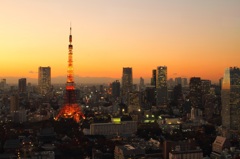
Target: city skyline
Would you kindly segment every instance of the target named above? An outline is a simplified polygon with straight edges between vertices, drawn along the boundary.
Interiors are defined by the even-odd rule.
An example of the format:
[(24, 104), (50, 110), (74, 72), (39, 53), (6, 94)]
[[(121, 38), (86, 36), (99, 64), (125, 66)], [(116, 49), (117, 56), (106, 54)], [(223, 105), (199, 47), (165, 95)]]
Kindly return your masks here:
[(123, 67), (133, 67), (133, 78), (138, 79), (142, 77), (147, 80), (151, 78), (152, 70), (164, 65), (168, 67), (168, 78), (183, 77), (200, 77), (203, 79), (209, 79), (215, 82), (222, 77), (226, 68), (235, 66), (239, 66), (238, 60), (240, 57), (239, 51), (240, 47), (239, 43), (240, 39), (240, 12), (239, 10), (240, 2), (236, 0), (230, 1), (215, 0), (211, 1), (196, 1), (192, 2), (188, 0), (178, 1), (145, 1), (141, 0), (125, 1), (77, 1), (73, 0), (69, 1), (29, 1), (25, 0), (15, 1), (1, 1), (2, 8), (0, 12), (1, 25), (0, 30), (2, 37), (0, 41), (2, 45), (0, 49), (1, 55), (1, 60), (0, 77), (5, 78), (12, 77), (37, 79), (37, 70), (39, 66), (50, 66), (52, 70), (52, 77), (55, 78), (62, 76), (66, 79), (68, 34), (70, 25), (72, 22), (74, 44), (73, 53), (74, 76), (97, 78), (106, 77), (120, 80)]

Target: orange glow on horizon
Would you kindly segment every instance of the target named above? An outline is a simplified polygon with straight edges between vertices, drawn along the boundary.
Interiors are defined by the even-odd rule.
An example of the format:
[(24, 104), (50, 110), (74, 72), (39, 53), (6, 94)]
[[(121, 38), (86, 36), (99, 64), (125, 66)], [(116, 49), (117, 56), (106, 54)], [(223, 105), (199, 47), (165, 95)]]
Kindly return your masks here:
[(69, 36), (69, 21), (72, 21), (73, 49), (73, 60), (72, 64), (74, 68), (73, 73), (74, 77), (107, 77), (121, 79), (123, 67), (132, 67), (133, 71), (133, 78), (137, 79), (141, 77), (148, 80), (152, 75), (152, 70), (160, 66), (164, 65), (168, 67), (168, 78), (183, 77), (189, 78), (194, 76), (217, 81), (223, 76), (225, 68), (233, 66), (239, 66), (240, 52), (239, 11), (240, 1), (236, 1), (232, 2), (226, 1), (219, 3), (218, 0), (206, 1), (197, 0), (196, 2), (184, 2), (176, 0), (170, 1), (151, 1), (139, 0), (105, 1), (92, 0), (95, 2), (71, 0), (67, 2), (55, 0), (47, 1), (36, 1), (20, 0), (16, 2), (10, 1), (3, 1), (1, 4), (0, 16), (1, 20), (0, 31), (1, 37), (0, 41), (1, 45), (0, 49), (1, 57), (0, 78), (16, 77), (17, 78), (29, 78), (38, 79), (37, 71), (39, 66), (50, 66), (52, 79), (61, 76), (67, 80), (67, 68)]

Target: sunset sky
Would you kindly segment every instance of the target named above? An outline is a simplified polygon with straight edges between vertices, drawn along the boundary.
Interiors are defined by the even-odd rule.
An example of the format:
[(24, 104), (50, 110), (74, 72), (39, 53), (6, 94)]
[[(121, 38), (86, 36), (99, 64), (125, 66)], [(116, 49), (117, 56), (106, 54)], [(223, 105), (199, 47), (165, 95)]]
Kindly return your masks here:
[(74, 73), (75, 76), (89, 77), (104, 77), (121, 78), (123, 67), (133, 67), (133, 77), (138, 78), (142, 77), (148, 80), (151, 76), (152, 70), (159, 66), (167, 65), (168, 71), (168, 78), (183, 77), (191, 77), (195, 76), (216, 81), (223, 76), (226, 67), (235, 66), (240, 67), (240, 0), (0, 0), (0, 78), (9, 77), (14, 77), (37, 78), (38, 67), (50, 66), (52, 71), (52, 77), (62, 76), (66, 76), (67, 70), (68, 41), (70, 22), (72, 26)]

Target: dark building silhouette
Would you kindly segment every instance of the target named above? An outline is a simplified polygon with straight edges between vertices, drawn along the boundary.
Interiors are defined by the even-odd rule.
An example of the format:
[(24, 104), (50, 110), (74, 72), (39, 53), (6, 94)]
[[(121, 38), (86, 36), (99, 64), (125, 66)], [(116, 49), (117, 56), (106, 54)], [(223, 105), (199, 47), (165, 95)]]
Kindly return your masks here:
[(120, 82), (117, 80), (113, 82), (112, 85), (112, 96), (115, 98), (120, 97)]
[(173, 102), (172, 102), (174, 106), (176, 106), (181, 109), (182, 109), (183, 99), (182, 86), (183, 85), (180, 84), (176, 85), (173, 89)]
[(202, 109), (202, 85), (201, 78), (199, 77), (192, 77), (191, 79), (190, 77), (189, 90), (190, 88), (189, 97), (190, 101), (192, 105), (192, 107), (193, 107), (197, 108)]
[(18, 86), (19, 92), (26, 92), (27, 88), (27, 85), (26, 78), (22, 78), (18, 80)]
[(39, 67), (38, 72), (38, 86), (41, 94), (45, 95), (51, 88), (51, 68), (49, 67)]
[(19, 96), (15, 94), (13, 95), (11, 95), (10, 98), (10, 112), (12, 113), (18, 110), (19, 110)]
[(153, 71), (152, 69), (152, 73), (151, 84), (152, 86), (156, 87), (156, 69), (154, 69)]
[(182, 87), (184, 87), (188, 86), (188, 82), (187, 78), (182, 78)]
[(158, 68), (157, 66), (156, 79), (156, 105), (162, 108), (166, 108), (167, 107), (168, 97), (167, 80), (167, 67), (165, 66), (159, 66)]
[(144, 80), (141, 76), (140, 78), (139, 89), (139, 91), (143, 91), (145, 87)]
[(240, 69), (237, 67), (230, 67), (225, 70), (224, 77), (222, 83), (222, 89), (221, 93), (222, 103), (222, 114), (221, 112), (222, 118), (222, 125), (223, 127), (226, 131), (226, 137), (229, 137), (229, 130), (239, 130), (240, 128), (240, 117), (239, 119), (240, 113)]
[(155, 106), (156, 104), (156, 92), (155, 94), (156, 88), (154, 86), (150, 87), (148, 87), (150, 86), (146, 87), (145, 92), (145, 103), (150, 106)]
[(122, 82), (122, 94), (123, 96), (127, 95), (127, 93), (132, 91), (133, 89), (133, 79), (132, 72), (132, 68), (128, 67), (124, 68), (123, 67)]
[(175, 80), (175, 85), (181, 84), (182, 86), (182, 78), (180, 77), (176, 77)]
[(209, 80), (201, 80), (202, 86), (202, 93), (203, 95), (208, 94), (210, 93), (211, 83), (211, 81)]

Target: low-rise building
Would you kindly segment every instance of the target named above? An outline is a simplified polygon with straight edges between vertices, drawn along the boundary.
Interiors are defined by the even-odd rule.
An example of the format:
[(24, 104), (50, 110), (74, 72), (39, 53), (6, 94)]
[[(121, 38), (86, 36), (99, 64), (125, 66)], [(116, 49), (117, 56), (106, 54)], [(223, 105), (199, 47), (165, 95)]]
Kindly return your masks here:
[[(123, 136), (129, 136), (135, 133), (136, 133), (137, 129), (137, 122), (135, 121), (123, 121), (119, 123), (94, 123), (90, 125), (90, 129), (89, 133), (91, 134), (85, 134), (88, 135), (102, 135), (110, 137), (110, 136), (114, 136), (118, 135)], [(86, 130), (85, 132), (87, 132)]]
[(165, 142), (164, 140), (164, 159), (202, 159), (203, 157), (203, 153), (202, 149), (200, 149), (199, 145), (198, 147), (195, 140), (191, 140), (177, 141), (170, 141), (166, 140)]
[(127, 145), (115, 146), (114, 154), (114, 158), (117, 159), (126, 159), (130, 158), (139, 159), (144, 157), (145, 155), (145, 150), (138, 147), (133, 147), (132, 145), (126, 144)]

